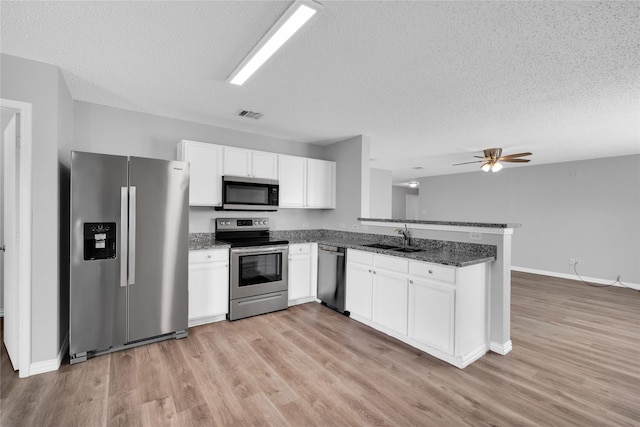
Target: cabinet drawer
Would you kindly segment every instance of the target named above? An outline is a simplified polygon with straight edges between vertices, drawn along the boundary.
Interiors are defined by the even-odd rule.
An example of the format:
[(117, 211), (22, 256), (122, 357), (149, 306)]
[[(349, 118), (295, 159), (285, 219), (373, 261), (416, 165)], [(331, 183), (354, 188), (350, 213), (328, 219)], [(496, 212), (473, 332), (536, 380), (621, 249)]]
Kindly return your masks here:
[(347, 262), (354, 262), (369, 265), (373, 265), (373, 253), (371, 253), (360, 251), (349, 249), (347, 252)]
[(375, 255), (374, 260), (375, 267), (387, 270), (406, 274), (408, 271), (408, 260), (399, 257), (380, 255)]
[(307, 254), (311, 253), (311, 244), (293, 244), (289, 245), (289, 253), (290, 255), (299, 254)]
[(456, 268), (437, 264), (433, 264), (422, 262), (418, 262), (412, 261), (410, 264), (410, 274), (413, 276), (438, 280), (450, 283), (456, 283)]
[(229, 253), (227, 249), (211, 249), (207, 250), (197, 250), (189, 251), (189, 264), (209, 262), (224, 261), (228, 261), (228, 255)]

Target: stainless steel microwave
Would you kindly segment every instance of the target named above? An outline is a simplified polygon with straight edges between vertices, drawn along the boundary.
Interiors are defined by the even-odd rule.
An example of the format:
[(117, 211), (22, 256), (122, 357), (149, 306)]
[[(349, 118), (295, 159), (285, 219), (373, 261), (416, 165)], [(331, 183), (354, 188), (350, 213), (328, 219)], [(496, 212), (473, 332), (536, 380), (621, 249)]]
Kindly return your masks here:
[(222, 203), (221, 210), (239, 210), (262, 211), (274, 211), (278, 209), (279, 189), (279, 184), (278, 180), (245, 177), (233, 176), (223, 176), (222, 181)]

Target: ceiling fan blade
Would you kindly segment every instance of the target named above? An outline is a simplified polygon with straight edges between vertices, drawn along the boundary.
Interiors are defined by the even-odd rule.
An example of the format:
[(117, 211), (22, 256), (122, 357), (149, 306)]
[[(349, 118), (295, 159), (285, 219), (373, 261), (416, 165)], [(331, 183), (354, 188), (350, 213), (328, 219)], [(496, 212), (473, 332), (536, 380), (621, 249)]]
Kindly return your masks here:
[(502, 159), (499, 161), (504, 162), (508, 162), (523, 163), (530, 162), (530, 159)]
[(502, 160), (511, 158), (527, 156), (532, 155), (532, 153), (528, 152), (524, 152), (526, 153), (522, 153), (512, 154), (500, 157), (499, 160)]
[(462, 165), (474, 163), (480, 163), (484, 161), (485, 160), (481, 160), (477, 161), (467, 162), (455, 164), (451, 165), (453, 166)]
[(485, 159), (487, 158), (483, 156), (473, 156), (474, 158)]

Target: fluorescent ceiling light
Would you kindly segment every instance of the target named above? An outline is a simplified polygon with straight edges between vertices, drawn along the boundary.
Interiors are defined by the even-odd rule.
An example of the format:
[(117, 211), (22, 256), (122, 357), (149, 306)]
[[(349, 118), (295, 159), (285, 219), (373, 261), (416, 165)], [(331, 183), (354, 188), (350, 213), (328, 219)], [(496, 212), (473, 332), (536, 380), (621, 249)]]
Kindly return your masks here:
[(256, 71), (290, 38), (307, 22), (308, 22), (322, 6), (312, 1), (299, 0), (294, 3), (276, 23), (232, 73), (227, 80), (234, 85), (241, 85)]
[(414, 188), (416, 188), (418, 186), (418, 182), (413, 181), (408, 183), (409, 187)]

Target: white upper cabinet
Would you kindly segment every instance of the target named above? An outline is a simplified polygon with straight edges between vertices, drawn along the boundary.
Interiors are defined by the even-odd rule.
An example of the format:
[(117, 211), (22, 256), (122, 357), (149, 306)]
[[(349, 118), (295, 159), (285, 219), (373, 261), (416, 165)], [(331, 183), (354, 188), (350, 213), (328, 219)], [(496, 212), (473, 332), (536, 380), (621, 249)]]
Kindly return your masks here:
[(279, 178), (280, 190), (279, 205), (283, 208), (335, 208), (335, 162), (285, 155), (279, 155)]
[(182, 140), (178, 146), (178, 159), (190, 163), (190, 189), (189, 206), (222, 206), (222, 175), (279, 180), (279, 207), (284, 208), (301, 208), (330, 209), (335, 208), (336, 186), (336, 162), (245, 149), (186, 140)]
[(313, 159), (307, 159), (307, 206), (317, 208), (335, 208), (335, 178), (336, 174), (335, 167), (335, 162)]
[(224, 147), (224, 175), (240, 176), (271, 179), (278, 179), (278, 155), (274, 153), (263, 152), (231, 147)]
[(178, 160), (184, 161), (190, 163), (190, 173), (189, 204), (192, 206), (220, 206), (222, 202), (222, 187), (221, 180), (223, 168), (223, 148), (222, 146), (193, 141), (183, 140), (178, 147)]
[(278, 180), (278, 155), (274, 153), (256, 151), (252, 151), (252, 161), (253, 177)]
[(284, 155), (279, 155), (279, 161), (280, 165), (279, 172), (279, 207), (305, 207), (306, 199), (306, 172), (307, 158)]

